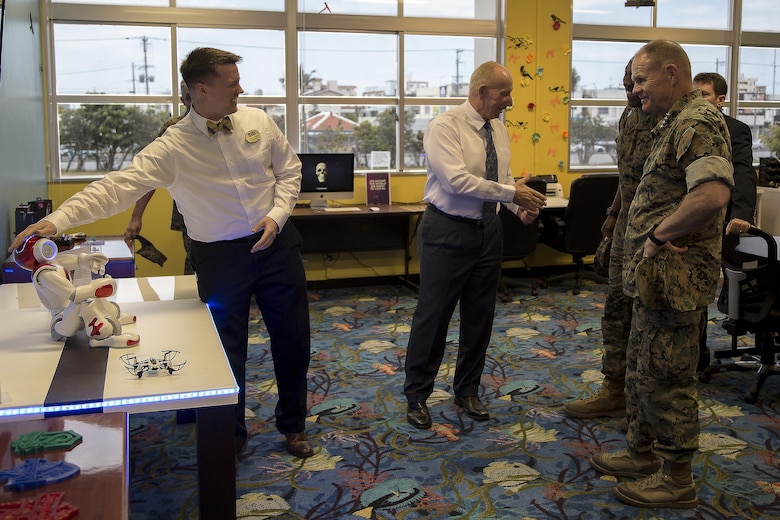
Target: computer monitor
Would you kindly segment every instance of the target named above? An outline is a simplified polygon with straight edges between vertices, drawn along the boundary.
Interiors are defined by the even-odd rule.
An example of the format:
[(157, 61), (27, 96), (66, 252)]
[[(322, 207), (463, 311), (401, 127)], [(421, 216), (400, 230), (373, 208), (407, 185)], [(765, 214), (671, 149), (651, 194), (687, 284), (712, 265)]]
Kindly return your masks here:
[(329, 200), (350, 200), (354, 198), (354, 153), (299, 153), (298, 156), (302, 164), (302, 170), (301, 191), (298, 199), (311, 200), (311, 208), (322, 208), (327, 206)]

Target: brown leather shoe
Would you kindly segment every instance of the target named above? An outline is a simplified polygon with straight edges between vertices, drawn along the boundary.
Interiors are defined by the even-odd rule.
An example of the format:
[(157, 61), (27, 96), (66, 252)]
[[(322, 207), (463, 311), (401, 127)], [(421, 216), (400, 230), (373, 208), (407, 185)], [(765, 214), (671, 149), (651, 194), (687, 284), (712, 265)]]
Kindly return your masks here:
[(308, 440), (305, 432), (300, 432), (296, 433), (286, 433), (286, 448), (288, 452), (294, 456), (301, 458), (305, 458), (313, 456), (314, 452), (312, 444)]

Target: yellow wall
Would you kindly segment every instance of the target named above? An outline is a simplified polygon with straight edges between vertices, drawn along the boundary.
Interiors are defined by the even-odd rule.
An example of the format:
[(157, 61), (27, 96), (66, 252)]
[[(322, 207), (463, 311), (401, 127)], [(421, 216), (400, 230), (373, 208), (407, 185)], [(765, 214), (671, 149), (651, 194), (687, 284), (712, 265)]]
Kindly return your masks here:
[[(515, 176), (523, 174), (558, 174), (566, 196), (571, 181), (579, 175), (568, 173), (568, 150), (567, 141), (571, 68), (571, 0), (508, 0), (506, 6), (506, 65), (514, 76), (514, 108), (505, 115), (512, 142), (511, 168)], [(169, 258), (162, 268), (136, 254), (137, 277), (182, 274), (184, 257), (180, 233), (169, 230), (172, 201), (166, 190), (160, 190), (152, 199), (144, 215), (142, 234)], [(308, 253), (304, 258), (308, 280), (319, 280), (403, 274), (403, 253), (398, 251), (339, 253), (333, 262), (328, 265), (322, 255)], [(391, 178), (391, 195), (393, 203), (418, 203), (422, 201), (425, 175), (396, 175)], [(130, 217), (130, 210), (121, 214), (68, 232), (83, 231), (90, 235), (122, 235)], [(571, 264), (571, 258), (539, 244), (536, 254), (525, 260), (530, 267)], [(62, 182), (48, 185), (55, 208), (69, 196), (84, 187), (85, 183)], [(352, 203), (365, 203), (365, 177), (357, 177), (355, 188), (356, 198)], [(413, 239), (410, 249), (412, 256), (410, 273), (419, 273), (416, 243)], [(414, 222), (410, 229), (410, 235), (414, 234)]]
[[(170, 224), (172, 208), (172, 200), (166, 190), (158, 190), (152, 198), (145, 212), (141, 234), (152, 242), (168, 259), (162, 267), (136, 255), (136, 276), (158, 276), (183, 274), (184, 253), (180, 231), (170, 231)], [(114, 216), (88, 225), (66, 230), (67, 233), (84, 232), (91, 236), (118, 235), (123, 235), (130, 218), (131, 209)], [(49, 194), (55, 208), (70, 196), (83, 188), (87, 183), (73, 182), (49, 183)], [(141, 246), (136, 240), (136, 248)]]
[(564, 174), (567, 169), (568, 148), (567, 144), (571, 69), (571, 5), (569, 0), (538, 0), (534, 2), (514, 0), (508, 0), (506, 10), (506, 57), (505, 64), (511, 71), (514, 82), (513, 98), (514, 108), (506, 114), (506, 122), (512, 142), (512, 171), (516, 177), (525, 174)]
[[(571, 181), (580, 175), (568, 173), (568, 130), (571, 75), (571, 28), (572, 9), (570, 0), (508, 0), (506, 4), (506, 54), (505, 65), (512, 73), (514, 85), (513, 96), (514, 108), (506, 113), (506, 121), (512, 144), (511, 168), (515, 177), (527, 174), (556, 174), (567, 197)], [(525, 259), (524, 263), (531, 267), (540, 266), (567, 265), (572, 263), (571, 256), (560, 253), (540, 243), (534, 255)]]

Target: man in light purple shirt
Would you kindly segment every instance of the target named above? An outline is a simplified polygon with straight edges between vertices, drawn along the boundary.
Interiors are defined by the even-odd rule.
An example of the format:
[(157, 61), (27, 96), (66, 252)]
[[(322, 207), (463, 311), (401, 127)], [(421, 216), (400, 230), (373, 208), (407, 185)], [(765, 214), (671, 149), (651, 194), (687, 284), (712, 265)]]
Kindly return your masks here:
[[(495, 62), (488, 62), (479, 66), (471, 76), (468, 101), (438, 116), (429, 123), (424, 136), (428, 175), (424, 199), (428, 204), (419, 229), (420, 273), (420, 291), (407, 349), (404, 390), (407, 401), (407, 421), (418, 429), (430, 428), (432, 422), (426, 402), (433, 390), (434, 382), (444, 355), (448, 326), (456, 305), (460, 302), (460, 338), (453, 384), (456, 404), (475, 420), (487, 420), (489, 415), (478, 394), (481, 375), (491, 334), (501, 266), (503, 240), (500, 219), (495, 218), (501, 202), (527, 224), (536, 218), (545, 202), (545, 196), (525, 185), (526, 178), (514, 183), (509, 167), (510, 152), (508, 131), (498, 118), (503, 110), (512, 105), (513, 78), (505, 67)], [(488, 164), (491, 158), (496, 170), (497, 180), (488, 180)]]

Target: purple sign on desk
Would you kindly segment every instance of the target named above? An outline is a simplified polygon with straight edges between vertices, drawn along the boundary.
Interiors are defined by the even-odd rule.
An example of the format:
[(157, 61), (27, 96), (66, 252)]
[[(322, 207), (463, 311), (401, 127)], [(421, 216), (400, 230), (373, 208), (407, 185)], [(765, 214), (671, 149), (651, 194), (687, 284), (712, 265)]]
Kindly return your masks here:
[(366, 203), (369, 205), (390, 204), (390, 172), (366, 172)]

